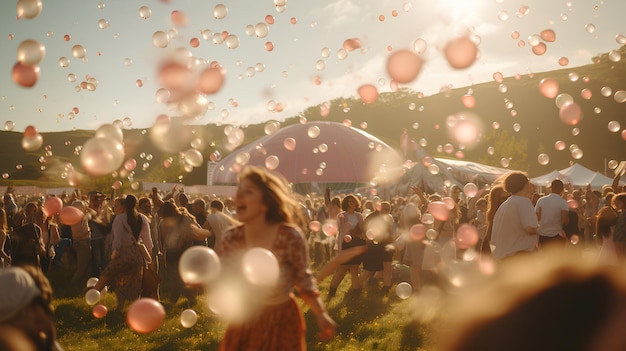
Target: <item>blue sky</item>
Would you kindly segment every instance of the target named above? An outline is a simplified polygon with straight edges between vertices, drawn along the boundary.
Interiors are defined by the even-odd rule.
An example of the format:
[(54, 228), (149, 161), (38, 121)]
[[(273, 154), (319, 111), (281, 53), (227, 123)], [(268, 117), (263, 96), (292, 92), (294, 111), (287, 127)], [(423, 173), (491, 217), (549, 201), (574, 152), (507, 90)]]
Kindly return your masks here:
[[(97, 128), (102, 124), (125, 119), (132, 122), (132, 128), (149, 128), (159, 114), (178, 115), (176, 108), (157, 102), (155, 96), (158, 89), (158, 66), (169, 57), (189, 52), (198, 61), (218, 61), (226, 71), (226, 82), (218, 93), (207, 96), (211, 106), (207, 113), (193, 122), (242, 125), (284, 119), (298, 114), (307, 108), (341, 96), (357, 96), (357, 88), (364, 84), (374, 84), (380, 92), (391, 91), (385, 64), (391, 50), (412, 49), (415, 40), (422, 37), (428, 45), (423, 55), (426, 62), (419, 76), (413, 82), (401, 85), (429, 95), (438, 92), (443, 86), (462, 87), (491, 80), (496, 71), (506, 76), (559, 69), (558, 58), (567, 56), (570, 68), (590, 63), (592, 56), (621, 47), (615, 36), (626, 34), (623, 24), (626, 3), (621, 0), (540, 1), (480, 0), (346, 0), (284, 1), (285, 5), (277, 8), (274, 0), (245, 0), (220, 2), (229, 10), (223, 19), (214, 19), (213, 12), (216, 2), (184, 0), (158, 1), (141, 1), (43, 0), (43, 12), (34, 19), (16, 19), (16, 1), (0, 1), (0, 127), (8, 121), (15, 122), (15, 131), (22, 131), (29, 125), (34, 125), (42, 132)], [(46, 47), (46, 55), (41, 64), (41, 76), (33, 88), (22, 88), (10, 80), (18, 45), (25, 39), (36, 39)], [(480, 57), (471, 67), (461, 70), (451, 69), (441, 51), (447, 40), (469, 29), (479, 42)], [(546, 29), (555, 30), (556, 38), (543, 56), (533, 55), (527, 38)], [(203, 38), (202, 31), (207, 29), (216, 34), (226, 30), (240, 39), (239, 47), (233, 49)], [(267, 15), (275, 17), (265, 38), (246, 34), (246, 26), (264, 23)], [(166, 48), (157, 48), (151, 43), (154, 31), (173, 32), (177, 33)], [(339, 57), (343, 42), (351, 37), (361, 40), (361, 49), (349, 52), (345, 58)], [(96, 78), (98, 83), (96, 91), (76, 90), (76, 86), (88, 76)], [(188, 17), (187, 26), (175, 28), (170, 15), (175, 9)], [(80, 44), (86, 49), (86, 61), (72, 57), (71, 47)], [(151, 16), (145, 20), (138, 15), (141, 5), (151, 8)], [(282, 112), (267, 111), (271, 101), (285, 105)], [(62, 68), (58, 62), (62, 56), (70, 59), (69, 67)], [(194, 49), (189, 42), (192, 37), (200, 38), (200, 45)], [(109, 26), (103, 30), (99, 26), (99, 20), (108, 21)], [(265, 49), (266, 41), (275, 44), (272, 52)], [(517, 41), (510, 36), (515, 30), (521, 35)], [(69, 115), (75, 106), (79, 112), (73, 118)], [(76, 82), (67, 81), (70, 74), (76, 75)], [(524, 40), (526, 46), (519, 48), (518, 40)], [(313, 84), (316, 76), (320, 78), (320, 84)], [(137, 87), (136, 80), (144, 82), (142, 87)], [(66, 34), (72, 36), (68, 42), (63, 39)]]

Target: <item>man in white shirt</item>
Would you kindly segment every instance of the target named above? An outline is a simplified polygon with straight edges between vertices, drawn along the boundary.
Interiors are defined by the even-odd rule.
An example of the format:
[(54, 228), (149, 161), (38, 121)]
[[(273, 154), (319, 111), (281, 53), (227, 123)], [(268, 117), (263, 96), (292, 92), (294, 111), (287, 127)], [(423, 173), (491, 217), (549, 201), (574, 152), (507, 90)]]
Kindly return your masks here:
[(537, 233), (538, 221), (530, 198), (532, 190), (528, 177), (523, 172), (511, 172), (506, 177), (504, 182), (506, 191), (512, 194), (498, 209), (496, 212), (493, 225), (491, 242), (495, 247), (492, 254), (494, 258), (501, 260), (507, 258), (520, 254), (535, 251), (537, 243)]
[(564, 247), (566, 240), (563, 230), (563, 225), (568, 224), (569, 220), (568, 212), (569, 208), (566, 200), (561, 196), (564, 189), (563, 181), (556, 179), (552, 181), (550, 188), (550, 194), (539, 198), (536, 204), (535, 209), (539, 223), (538, 233), (539, 237), (539, 245), (541, 249), (549, 245), (555, 244)]

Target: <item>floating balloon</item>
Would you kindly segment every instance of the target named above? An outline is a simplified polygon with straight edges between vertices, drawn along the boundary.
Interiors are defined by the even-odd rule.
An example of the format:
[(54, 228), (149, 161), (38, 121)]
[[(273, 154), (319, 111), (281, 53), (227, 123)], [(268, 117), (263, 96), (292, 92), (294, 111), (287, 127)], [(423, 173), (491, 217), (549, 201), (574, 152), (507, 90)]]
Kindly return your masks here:
[(224, 81), (224, 75), (221, 68), (217, 67), (212, 67), (206, 69), (200, 74), (197, 87), (199, 91), (205, 94), (213, 94), (217, 92), (222, 88)]
[(553, 79), (549, 78), (544, 78), (539, 82), (539, 86), (538, 87), (541, 94), (546, 97), (551, 99), (556, 97), (558, 95), (559, 89), (559, 85), (557, 81)]
[(358, 88), (358, 93), (363, 103), (368, 104), (375, 102), (377, 99), (379, 94), (377, 89), (374, 85), (370, 84), (366, 84), (361, 86)]
[(568, 94), (563, 93), (556, 96), (555, 103), (556, 105), (559, 109), (568, 104), (570, 104), (574, 102), (574, 100), (572, 96)]
[(428, 225), (433, 224), (435, 220), (432, 214), (428, 213), (424, 213), (422, 216), (421, 221), (422, 224)]
[(70, 226), (78, 223), (82, 221), (84, 214), (81, 210), (73, 206), (67, 206), (62, 208), (59, 212), (59, 220), (61, 224), (70, 225)]
[(203, 246), (193, 246), (184, 251), (179, 260), (179, 273), (182, 280), (187, 284), (209, 284), (219, 276), (221, 269), (221, 263), (217, 254), (210, 248)]
[(35, 65), (25, 65), (21, 62), (17, 62), (13, 67), (12, 74), (12, 80), (17, 84), (23, 87), (33, 87), (38, 80), (40, 74), (40, 70), (39, 66)]
[(99, 279), (100, 278), (94, 277), (92, 277), (87, 280), (86, 285), (87, 288), (92, 288), (98, 283)]
[(123, 133), (121, 129), (117, 125), (113, 124), (103, 124), (96, 130), (95, 137), (100, 138), (109, 138), (119, 142), (123, 142)]
[(456, 69), (463, 69), (472, 65), (475, 61), (478, 55), (478, 49), (475, 43), (471, 40), (469, 36), (464, 36), (450, 40), (446, 45), (444, 51), (445, 56), (450, 66)]
[(139, 9), (139, 15), (141, 18), (146, 19), (150, 18), (151, 14), (151, 9), (147, 6), (141, 6)]
[(323, 224), (322, 229), (323, 233), (328, 236), (334, 236), (337, 234), (338, 230), (337, 225), (335, 221), (328, 221)]
[(433, 201), (428, 204), (427, 211), (429, 213), (437, 220), (440, 221), (444, 221), (448, 219), (449, 215), (449, 210), (446, 204), (442, 201)]
[(317, 126), (311, 126), (307, 131), (308, 136), (311, 138), (316, 138), (319, 136), (320, 132), (320, 128)]
[(101, 297), (100, 291), (99, 291), (95, 289), (90, 289), (86, 292), (85, 297), (86, 303), (91, 306), (92, 306), (98, 303)]
[(351, 235), (348, 234), (344, 236), (343, 241), (346, 243), (350, 243), (352, 240), (353, 239)]
[(63, 207), (63, 202), (60, 198), (55, 196), (51, 196), (46, 199), (43, 206), (43, 210), (44, 214), (48, 217), (51, 217), (59, 213)]
[(37, 17), (41, 13), (42, 9), (42, 0), (18, 0), (16, 10), (17, 19), (31, 19)]
[(107, 307), (101, 304), (97, 304), (99, 305), (95, 305), (92, 311), (92, 313), (94, 317), (99, 319), (104, 317), (107, 315), (108, 311)]
[(581, 121), (583, 117), (582, 110), (577, 103), (569, 103), (571, 104), (566, 104), (561, 107), (559, 111), (559, 116), (562, 122), (568, 125), (573, 125), (571, 126), (577, 125)]
[(162, 31), (155, 31), (153, 34), (152, 38), (152, 42), (155, 47), (160, 48), (164, 48), (168, 46), (169, 44), (169, 39), (168, 34)]
[(128, 309), (126, 320), (131, 329), (138, 333), (145, 334), (152, 332), (161, 326), (165, 318), (165, 311), (162, 305), (156, 300), (148, 298), (140, 298), (131, 304)]
[(316, 232), (320, 231), (322, 226), (320, 222), (315, 220), (309, 223), (309, 229), (312, 231)]
[(472, 247), (478, 243), (479, 237), (478, 231), (475, 226), (465, 223), (459, 226), (456, 233), (455, 240), (456, 247), (462, 249), (468, 249)]
[(423, 60), (421, 56), (408, 50), (399, 50), (390, 56), (387, 61), (387, 71), (390, 77), (395, 81), (399, 83), (407, 83), (413, 81), (419, 74), (423, 64)]
[(80, 155), (81, 164), (84, 170), (91, 175), (97, 177), (107, 175), (115, 171), (121, 166), (124, 161), (124, 150), (123, 146), (119, 141), (103, 137), (95, 137), (88, 140), (83, 146)]
[(465, 184), (464, 188), (463, 189), (464, 194), (469, 198), (472, 198), (476, 196), (478, 192), (478, 186), (475, 184), (470, 182), (470, 183)]
[(296, 149), (297, 142), (296, 141), (294, 138), (289, 137), (284, 140), (283, 145), (284, 146), (286, 150), (293, 151)]
[(274, 155), (269, 155), (265, 160), (265, 165), (267, 169), (271, 170), (275, 170), (279, 165), (280, 161), (278, 157)]
[(242, 259), (242, 266), (244, 277), (251, 283), (255, 285), (270, 288), (277, 284), (280, 273), (280, 269), (277, 259), (271, 251), (264, 248), (257, 247), (249, 250), (245, 253)]
[(198, 150), (194, 149), (188, 149), (184, 154), (184, 156), (185, 162), (193, 167), (200, 167), (203, 163), (203, 157), (202, 153)]
[(24, 65), (29, 66), (35, 65), (39, 64), (44, 57), (46, 52), (45, 46), (36, 40), (28, 39), (20, 43), (17, 49), (17, 60)]
[(538, 155), (537, 159), (539, 164), (542, 165), (547, 165), (550, 161), (549, 155), (545, 154), (546, 153), (542, 153)]
[(193, 327), (196, 323), (198, 318), (196, 311), (195, 311), (191, 309), (186, 309), (181, 313), (180, 317), (181, 325), (185, 328), (189, 328)]
[(396, 287), (396, 293), (398, 297), (402, 299), (406, 299), (410, 297), (413, 292), (412, 286), (409, 283), (405, 282), (400, 282)]
[(228, 14), (228, 9), (225, 5), (221, 4), (216, 4), (213, 10), (213, 15), (215, 19), (221, 19), (225, 18)]
[(134, 158), (128, 158), (124, 163), (124, 169), (126, 169), (128, 171), (132, 171), (136, 168), (137, 162)]
[(35, 151), (39, 149), (43, 144), (43, 139), (41, 135), (37, 131), (36, 127), (29, 125), (25, 130), (22, 140), (22, 148), (27, 151)]

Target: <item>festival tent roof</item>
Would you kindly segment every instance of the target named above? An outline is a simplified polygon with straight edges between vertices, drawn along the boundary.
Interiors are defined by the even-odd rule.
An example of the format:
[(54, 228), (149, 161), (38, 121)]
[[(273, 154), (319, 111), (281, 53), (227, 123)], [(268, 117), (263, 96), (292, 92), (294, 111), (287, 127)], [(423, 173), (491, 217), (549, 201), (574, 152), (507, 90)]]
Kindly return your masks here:
[(547, 174), (541, 176), (535, 177), (530, 179), (531, 183), (537, 186), (544, 187), (548, 187), (551, 185), (552, 181), (556, 179), (560, 179), (565, 184), (570, 184), (571, 182), (568, 176), (556, 170), (554, 170)]
[(590, 185), (594, 188), (598, 188), (604, 185), (612, 185), (613, 179), (605, 176), (598, 172), (595, 172), (577, 163), (567, 168), (560, 170), (560, 172), (568, 176), (574, 186), (585, 186)]
[(560, 178), (566, 184), (571, 184), (578, 187), (585, 187), (588, 185), (595, 189), (601, 188), (604, 185), (611, 185), (614, 180), (598, 172), (596, 172), (577, 163), (569, 167), (559, 171), (555, 170), (547, 174), (530, 179), (532, 183), (539, 186), (548, 186), (553, 179)]
[(443, 164), (453, 177), (463, 184), (469, 183), (469, 182), (481, 184), (489, 184), (494, 182), (498, 178), (510, 171), (509, 169), (490, 166), (474, 162), (463, 160), (459, 160), (440, 158), (434, 158), (438, 163)]
[(323, 121), (291, 125), (280, 129), (249, 144), (233, 152), (216, 164), (210, 177), (211, 184), (232, 184), (237, 182), (237, 172), (246, 164), (270, 168), (286, 177), (288, 181), (294, 184), (303, 183), (369, 183), (374, 180), (383, 183), (385, 177), (400, 176), (402, 160), (398, 152), (379, 139), (362, 130), (350, 127), (340, 123)]

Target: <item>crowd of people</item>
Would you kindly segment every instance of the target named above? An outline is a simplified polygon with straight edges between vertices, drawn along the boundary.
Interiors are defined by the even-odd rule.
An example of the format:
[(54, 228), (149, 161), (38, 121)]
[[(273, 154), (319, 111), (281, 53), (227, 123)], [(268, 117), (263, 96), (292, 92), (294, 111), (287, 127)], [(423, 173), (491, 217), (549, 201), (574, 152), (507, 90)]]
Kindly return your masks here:
[[(406, 279), (417, 295), (424, 285), (431, 284), (446, 289), (449, 283), (441, 272), (445, 263), (471, 256), (501, 264), (553, 246), (563, 250), (585, 248), (599, 251), (597, 261), (602, 265), (617, 265), (624, 261), (626, 238), (626, 190), (615, 182), (598, 190), (574, 188), (557, 179), (552, 182), (548, 194), (539, 194), (523, 172), (511, 172), (497, 182), (469, 196), (459, 185), (451, 185), (437, 191), (413, 185), (412, 192), (387, 199), (355, 193), (296, 195), (279, 175), (250, 166), (241, 171), (239, 186), (235, 197), (190, 196), (177, 186), (166, 194), (154, 188), (150, 194), (124, 194), (110, 198), (96, 190), (83, 195), (77, 190), (69, 195), (60, 195), (64, 205), (78, 208), (84, 215), (79, 222), (64, 224), (57, 213), (47, 215), (46, 199), (17, 196), (9, 187), (0, 206), (0, 258), (1, 262), (0, 279), (22, 279), (19, 284), (33, 285), (19, 267), (24, 267), (30, 279), (46, 281), (52, 270), (72, 270), (71, 283), (82, 292), (89, 277), (98, 277), (95, 289), (112, 288), (116, 293), (118, 311), (124, 311), (126, 304), (142, 297), (142, 277), (146, 268), (159, 272), (161, 283), (157, 298), (171, 307), (183, 296), (192, 307), (201, 291), (186, 285), (179, 276), (178, 261), (185, 250), (196, 245), (213, 248), (227, 265), (244, 250), (253, 247), (267, 248), (276, 256), (281, 270), (280, 283), (257, 316), (246, 323), (229, 326), (223, 342), (225, 349), (268, 343), (277, 348), (299, 349), (305, 343), (300, 308), (294, 301), (293, 288), (316, 315), (322, 341), (334, 336), (335, 325), (325, 307), (316, 283), (326, 275), (313, 276), (314, 272), (332, 267), (332, 278), (326, 300), (334, 299), (345, 276), (349, 273), (350, 285), (346, 296), (358, 298), (364, 290), (388, 296), (393, 285)], [(0, 286), (0, 310), (16, 297)], [(471, 226), (474, 238), (459, 237), (458, 231), (463, 224)], [(60, 349), (51, 329), (46, 345)], [(27, 296), (47, 296), (48, 284)], [(265, 331), (272, 322), (275, 336), (268, 341)], [(444, 214), (437, 205), (445, 206)]]

